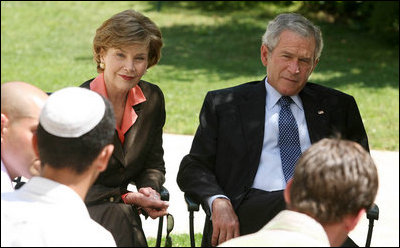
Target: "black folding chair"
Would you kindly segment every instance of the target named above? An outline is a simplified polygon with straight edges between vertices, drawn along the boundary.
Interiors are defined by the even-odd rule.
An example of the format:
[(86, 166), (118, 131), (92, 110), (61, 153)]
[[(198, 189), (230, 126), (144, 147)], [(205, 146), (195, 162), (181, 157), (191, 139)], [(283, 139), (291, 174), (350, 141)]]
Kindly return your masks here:
[[(160, 247), (162, 238), (162, 232), (164, 216), (160, 216), (162, 217), (159, 217), (159, 222), (157, 236), (156, 242), (156, 246), (154, 247)], [(169, 191), (163, 186), (162, 185), (160, 192), (160, 194), (161, 200), (165, 201), (169, 201)], [(167, 217), (167, 223), (168, 221), (168, 215)], [(169, 234), (167, 231), (167, 235), (169, 236)]]
[(189, 213), (189, 225), (190, 237), (191, 247), (195, 247), (195, 243), (194, 228), (194, 212), (197, 211), (195, 212), (199, 211), (199, 204), (192, 199), (189, 195), (185, 193), (184, 198), (186, 202)]
[(366, 243), (365, 247), (370, 247), (370, 246), (372, 235), (373, 228), (374, 224), (374, 220), (378, 220), (379, 218), (379, 209), (377, 205), (375, 203), (367, 212), (367, 217), (369, 220), (369, 225), (367, 237)]
[(167, 232), (165, 240), (165, 247), (172, 247), (172, 238), (170, 237), (170, 233), (171, 233), (174, 227), (174, 219), (172, 215), (171, 214), (167, 214)]
[[(187, 208), (189, 212), (189, 229), (190, 235), (191, 247), (195, 247), (194, 225), (194, 212), (200, 211), (199, 210), (199, 202), (196, 202), (190, 195), (185, 193), (184, 197), (187, 205)], [(369, 220), (369, 228), (367, 236), (366, 243), (365, 247), (370, 247), (371, 240), (374, 223), (374, 220), (378, 220), (379, 216), (379, 209), (378, 207), (375, 203), (367, 212), (367, 217)], [(207, 221), (207, 217), (209, 220), (210, 216), (207, 212), (206, 215), (206, 223)]]

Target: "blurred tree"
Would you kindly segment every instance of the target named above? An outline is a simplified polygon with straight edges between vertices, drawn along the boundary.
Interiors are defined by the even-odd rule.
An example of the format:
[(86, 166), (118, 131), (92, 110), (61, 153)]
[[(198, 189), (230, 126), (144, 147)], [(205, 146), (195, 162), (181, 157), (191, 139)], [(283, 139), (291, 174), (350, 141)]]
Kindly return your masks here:
[(198, 8), (205, 10), (211, 11), (218, 10), (240, 10), (253, 7), (261, 3), (258, 1), (190, 1), (186, 3), (189, 7)]
[(398, 44), (399, 42), (399, 1), (393, 1), (385, 2), (374, 2), (371, 7), (373, 8), (370, 15), (368, 19), (368, 24), (371, 32), (381, 35), (388, 40), (392, 40), (393, 43)]
[(369, 31), (380, 36), (385, 39), (395, 43), (399, 42), (399, 1), (304, 1), (299, 11), (304, 14), (311, 15), (309, 14), (323, 13), (330, 16), (332, 22), (348, 24), (352, 28), (361, 29)]
[(399, 1), (178, 1), (177, 4), (190, 8), (198, 8), (205, 11), (221, 11), (244, 10), (259, 7), (263, 5), (268, 6), (274, 5), (284, 9), (289, 9), (301, 13), (310, 18), (317, 18), (321, 21), (327, 21), (333, 23), (340, 23), (348, 25), (349, 28), (371, 32), (382, 38), (394, 43), (398, 44), (399, 40)]

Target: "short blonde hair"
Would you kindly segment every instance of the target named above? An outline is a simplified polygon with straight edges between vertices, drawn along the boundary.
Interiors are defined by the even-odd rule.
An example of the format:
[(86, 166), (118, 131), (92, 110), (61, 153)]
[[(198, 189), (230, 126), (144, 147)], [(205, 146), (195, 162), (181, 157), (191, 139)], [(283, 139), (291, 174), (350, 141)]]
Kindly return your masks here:
[(293, 178), (293, 182), (290, 192), (290, 201), (289, 208), (309, 215), (313, 217), (321, 223), (333, 223), (341, 221), (343, 217), (348, 214), (355, 215), (362, 209), (368, 210), (374, 202), (378, 188), (378, 178), (377, 169), (371, 156), (362, 146), (355, 142), (346, 140), (334, 139), (329, 139), (325, 138), (314, 144), (307, 150), (302, 155), (297, 163)]
[(147, 17), (136, 11), (132, 10), (126, 10), (114, 15), (103, 23), (96, 31), (93, 41), (93, 53), (94, 59), (97, 64), (97, 70), (99, 73), (104, 71), (100, 67), (100, 53), (102, 49), (106, 50), (110, 48), (119, 48), (135, 44), (147, 44), (149, 47), (149, 53), (148, 68), (158, 63), (161, 57), (161, 48), (163, 44), (161, 31), (156, 24)]

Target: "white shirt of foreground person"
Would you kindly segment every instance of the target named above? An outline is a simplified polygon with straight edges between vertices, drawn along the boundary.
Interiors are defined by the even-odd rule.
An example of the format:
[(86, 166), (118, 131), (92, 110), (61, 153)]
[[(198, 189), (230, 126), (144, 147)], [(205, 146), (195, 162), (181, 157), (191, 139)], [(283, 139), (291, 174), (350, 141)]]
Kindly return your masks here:
[(269, 222), (262, 229), (255, 233), (242, 236), (229, 240), (218, 246), (221, 247), (280, 247), (330, 247), (330, 245), (327, 234), (321, 225), (314, 219), (305, 214), (288, 210), (283, 210)]
[(24, 186), (14, 192), (2, 193), (1, 200), (1, 246), (38, 246), (42, 247), (55, 246), (92, 246), (96, 247), (103, 246), (117, 246), (110, 232), (91, 219), (84, 203), (78, 194), (70, 188), (57, 182), (41, 177), (32, 177)]
[(14, 191), (13, 185), (11, 179), (5, 166), (3, 163), (3, 161), (1, 161), (1, 193), (6, 192), (10, 192)]

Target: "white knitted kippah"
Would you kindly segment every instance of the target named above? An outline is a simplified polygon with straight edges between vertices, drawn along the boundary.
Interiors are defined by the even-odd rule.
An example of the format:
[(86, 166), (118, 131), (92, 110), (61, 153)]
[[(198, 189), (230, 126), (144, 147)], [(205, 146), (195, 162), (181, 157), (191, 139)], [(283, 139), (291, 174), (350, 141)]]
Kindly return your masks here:
[(55, 136), (67, 138), (74, 138), (79, 137), (93, 129), (102, 119), (104, 115), (106, 106), (101, 96), (97, 93), (87, 89), (79, 87), (68, 87), (52, 93), (46, 101), (44, 106), (41, 112), (39, 121), (42, 127), (49, 133)]

